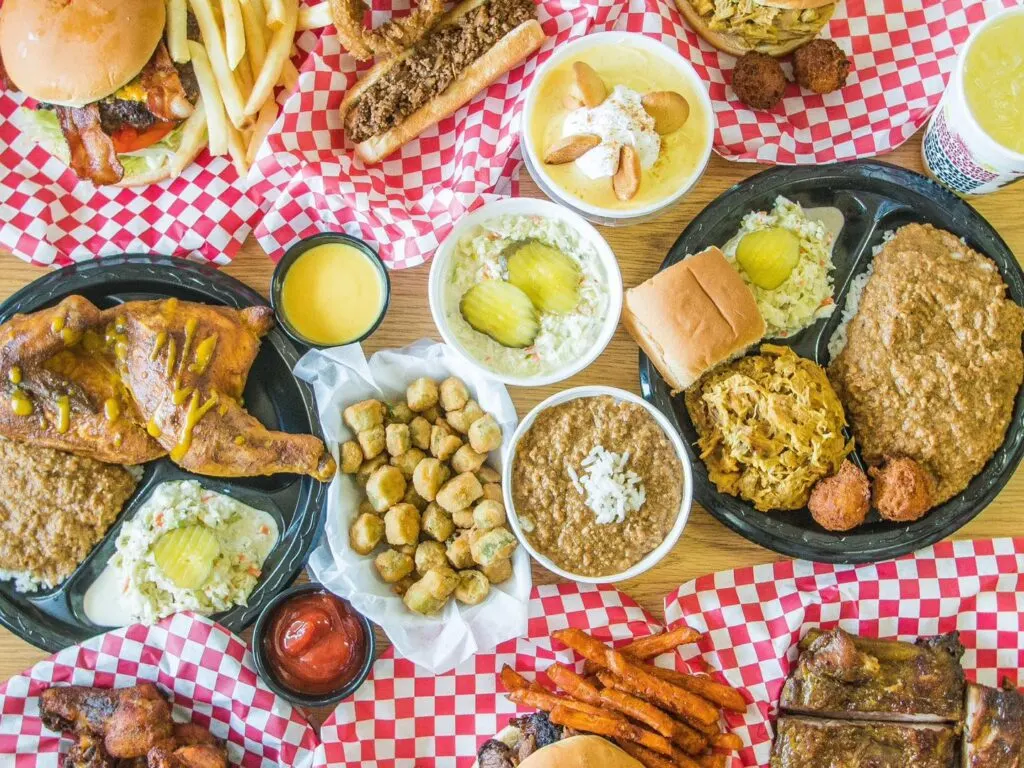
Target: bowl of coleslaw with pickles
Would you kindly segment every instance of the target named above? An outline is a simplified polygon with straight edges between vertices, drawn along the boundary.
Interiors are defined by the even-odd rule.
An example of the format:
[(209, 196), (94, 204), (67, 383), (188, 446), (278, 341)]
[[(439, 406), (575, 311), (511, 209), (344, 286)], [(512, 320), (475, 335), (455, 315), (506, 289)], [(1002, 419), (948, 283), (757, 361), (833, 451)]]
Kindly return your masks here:
[(443, 339), (473, 366), (508, 385), (539, 386), (563, 381), (589, 365), (606, 347), (617, 327), (622, 303), (622, 280), (614, 253), (595, 228), (579, 215), (550, 201), (523, 198), (494, 201), (461, 218), (437, 251), (430, 271), (429, 296), (432, 316)]

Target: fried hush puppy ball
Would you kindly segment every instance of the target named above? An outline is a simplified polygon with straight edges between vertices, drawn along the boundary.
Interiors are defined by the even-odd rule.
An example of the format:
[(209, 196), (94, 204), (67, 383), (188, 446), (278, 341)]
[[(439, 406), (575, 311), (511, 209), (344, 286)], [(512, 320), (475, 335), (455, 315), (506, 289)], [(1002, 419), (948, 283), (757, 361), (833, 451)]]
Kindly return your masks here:
[(756, 109), (769, 110), (776, 106), (782, 99), (787, 83), (786, 77), (778, 60), (764, 53), (749, 51), (739, 58), (732, 74), (732, 86), (738, 97), (744, 104)]
[(795, 79), (800, 86), (816, 93), (822, 94), (837, 90), (844, 86), (850, 70), (850, 62), (846, 55), (834, 41), (826, 39), (815, 39), (795, 51), (793, 61)]
[(867, 476), (855, 465), (846, 458), (842, 463), (837, 473), (818, 482), (811, 492), (808, 507), (815, 521), (824, 528), (831, 531), (848, 531), (863, 523), (870, 509), (870, 486)]
[(897, 522), (911, 522), (919, 519), (931, 508), (934, 484), (933, 478), (921, 464), (910, 458), (895, 458), (887, 457), (884, 466), (868, 468), (874, 483), (873, 496), (875, 506), (883, 518)]

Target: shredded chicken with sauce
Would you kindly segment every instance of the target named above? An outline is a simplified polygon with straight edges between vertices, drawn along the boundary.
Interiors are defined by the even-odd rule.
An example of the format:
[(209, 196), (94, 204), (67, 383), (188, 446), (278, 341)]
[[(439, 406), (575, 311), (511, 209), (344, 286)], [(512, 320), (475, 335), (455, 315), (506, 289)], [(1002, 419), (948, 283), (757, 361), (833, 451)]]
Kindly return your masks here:
[(788, 9), (768, 6), (754, 0), (691, 0), (696, 11), (707, 20), (711, 30), (738, 34), (753, 43), (778, 43), (814, 36), (831, 13), (835, 5), (827, 5), (820, 8)]

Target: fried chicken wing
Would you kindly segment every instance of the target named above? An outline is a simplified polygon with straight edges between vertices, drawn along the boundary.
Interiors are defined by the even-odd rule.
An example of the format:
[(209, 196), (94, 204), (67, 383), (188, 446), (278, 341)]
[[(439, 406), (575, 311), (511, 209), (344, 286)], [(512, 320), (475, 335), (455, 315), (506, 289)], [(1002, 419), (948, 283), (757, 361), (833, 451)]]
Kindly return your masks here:
[(120, 758), (134, 758), (146, 756), (155, 747), (172, 748), (175, 743), (174, 728), (169, 704), (153, 684), (144, 684), (133, 688), (125, 689), (118, 706), (105, 725), (104, 746), (109, 755)]
[(148, 757), (148, 768), (227, 768), (228, 764), (226, 751), (222, 747), (211, 744), (199, 744), (180, 747), (172, 752), (165, 749), (158, 748), (151, 751)]
[(54, 687), (42, 691), (40, 704), (41, 718), (44, 725), (51, 730), (102, 735), (105, 731), (107, 724), (119, 705), (125, 689), (110, 690), (79, 686)]
[(133, 399), (124, 386), (114, 367), (114, 359), (103, 337), (103, 319), (101, 311), (81, 296), (70, 296), (54, 307), (27, 315), (17, 315), (0, 327), (0, 435), (11, 439), (69, 452), (110, 463), (138, 464), (153, 460), (165, 454), (165, 450), (146, 433)]
[(71, 747), (63, 764), (64, 768), (123, 768), (116, 759), (111, 757), (104, 748), (102, 738), (89, 734), (81, 734), (78, 741)]
[(200, 474), (224, 477), (267, 475), (282, 472), (306, 473), (324, 482), (334, 476), (335, 463), (321, 440), (309, 435), (296, 435), (268, 430), (242, 407), (241, 400), (248, 372), (258, 352), (260, 339), (273, 325), (273, 311), (265, 306), (239, 310), (170, 300), (155, 302), (130, 302), (107, 312), (116, 336), (118, 371), (138, 404), (148, 430), (170, 454), (171, 459), (184, 468)]

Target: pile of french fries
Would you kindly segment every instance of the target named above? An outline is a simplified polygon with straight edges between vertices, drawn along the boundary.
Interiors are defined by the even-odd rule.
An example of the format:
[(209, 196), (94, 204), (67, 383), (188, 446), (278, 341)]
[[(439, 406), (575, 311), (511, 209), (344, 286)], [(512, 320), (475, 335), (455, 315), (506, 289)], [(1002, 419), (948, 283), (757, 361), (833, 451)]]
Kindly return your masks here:
[(582, 732), (605, 736), (648, 768), (723, 768), (728, 762), (728, 752), (741, 749), (742, 741), (734, 734), (722, 732), (720, 721), (721, 709), (744, 713), (748, 704), (737, 690), (703, 676), (688, 675), (645, 663), (684, 644), (698, 641), (701, 634), (686, 626), (641, 639), (616, 650), (580, 630), (571, 628), (554, 632), (552, 636), (585, 660), (584, 676), (557, 662), (546, 670), (547, 677), (564, 693), (558, 694), (527, 680), (506, 664), (500, 673), (510, 701), (547, 712), (553, 723)]
[[(245, 176), (267, 134), (278, 116), (278, 107), (273, 91), (278, 84), (290, 90), (297, 84), (298, 73), (290, 59), (299, 18), (298, 0), (167, 0), (167, 38), (169, 54), (176, 63), (192, 62), (201, 97), (199, 107), (205, 116), (208, 134), (208, 150), (215, 156), (229, 154), (240, 175)], [(198, 23), (203, 43), (188, 40), (187, 12), (190, 7)]]

